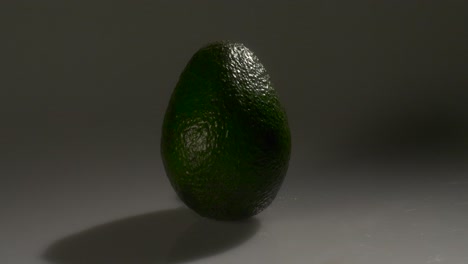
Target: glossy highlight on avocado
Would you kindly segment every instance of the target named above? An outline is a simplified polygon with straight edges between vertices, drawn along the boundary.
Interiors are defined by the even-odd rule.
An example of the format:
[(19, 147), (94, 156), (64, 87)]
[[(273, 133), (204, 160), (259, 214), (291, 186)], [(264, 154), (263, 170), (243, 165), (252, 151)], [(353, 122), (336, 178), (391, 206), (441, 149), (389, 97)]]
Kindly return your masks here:
[(196, 52), (185, 67), (173, 92), (164, 117), (161, 142), (161, 154), (168, 178), (172, 186), (182, 201), (201, 216), (219, 220), (241, 220), (257, 214), (271, 204), (278, 192), (288, 169), (291, 147), (290, 132), (286, 114), (280, 103), (266, 70), (255, 55), (242, 44), (223, 41), (209, 44)]

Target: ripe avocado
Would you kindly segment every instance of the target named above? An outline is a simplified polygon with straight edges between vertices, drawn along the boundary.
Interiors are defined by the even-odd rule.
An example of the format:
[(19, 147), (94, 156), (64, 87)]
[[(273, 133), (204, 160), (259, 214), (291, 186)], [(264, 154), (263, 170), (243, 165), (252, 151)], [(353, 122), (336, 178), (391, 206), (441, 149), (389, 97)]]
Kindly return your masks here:
[(163, 122), (161, 144), (161, 154), (167, 175), (172, 186), (182, 201), (201, 216), (219, 220), (241, 220), (257, 214), (269, 206), (277, 194), (287, 171), (291, 152), (291, 137), (286, 114), (271, 83), (269, 76), (257, 57), (242, 44), (224, 41), (209, 44), (196, 52), (186, 66), (172, 94)]

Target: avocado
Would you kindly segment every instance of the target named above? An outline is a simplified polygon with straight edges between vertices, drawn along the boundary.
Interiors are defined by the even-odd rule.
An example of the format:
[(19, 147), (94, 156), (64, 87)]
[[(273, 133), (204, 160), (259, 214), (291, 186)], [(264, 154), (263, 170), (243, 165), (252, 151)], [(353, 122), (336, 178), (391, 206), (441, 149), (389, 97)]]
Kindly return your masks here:
[(201, 216), (218, 220), (242, 220), (257, 214), (271, 204), (278, 192), (288, 169), (291, 149), (291, 137), (287, 117), (266, 70), (257, 57), (243, 44), (225, 41), (208, 44), (196, 52), (185, 67), (171, 96), (163, 121), (161, 143), (161, 156), (170, 183), (181, 200), (190, 208)]

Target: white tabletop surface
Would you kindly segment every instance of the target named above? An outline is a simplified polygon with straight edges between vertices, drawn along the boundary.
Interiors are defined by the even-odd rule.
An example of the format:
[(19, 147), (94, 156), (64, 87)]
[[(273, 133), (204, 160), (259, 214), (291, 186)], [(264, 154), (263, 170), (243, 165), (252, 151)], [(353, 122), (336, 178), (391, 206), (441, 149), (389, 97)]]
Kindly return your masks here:
[(442, 263), (461, 264), (468, 263), (468, 193), (467, 166), (461, 162), (421, 161), (402, 162), (360, 161), (325, 164), (307, 164), (301, 156), (293, 155), (287, 177), (277, 198), (270, 207), (249, 221), (241, 222), (220, 222), (204, 219), (189, 210), (177, 198), (166, 178), (158, 152), (154, 150), (143, 151), (144, 145), (121, 145), (120, 150), (103, 148), (88, 150), (84, 147), (77, 147), (71, 152), (57, 153), (45, 159), (38, 158), (28, 167), (11, 167), (8, 188), (2, 188), (0, 238), (0, 263), (14, 264), (19, 263), (85, 263), (89, 264), (126, 263), (296, 263), (351, 264)]

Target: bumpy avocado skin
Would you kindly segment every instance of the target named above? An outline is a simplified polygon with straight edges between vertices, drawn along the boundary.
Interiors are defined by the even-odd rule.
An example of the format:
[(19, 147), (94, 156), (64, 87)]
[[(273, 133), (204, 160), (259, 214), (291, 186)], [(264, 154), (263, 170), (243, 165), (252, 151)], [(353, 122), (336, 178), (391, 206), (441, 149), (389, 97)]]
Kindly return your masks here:
[(161, 153), (166, 172), (171, 184), (182, 201), (201, 216), (219, 220), (241, 220), (257, 214), (269, 206), (277, 194), (287, 171), (291, 152), (291, 138), (286, 114), (271, 83), (270, 78), (265, 69), (256, 56), (242, 44), (229, 42), (217, 42), (208, 45), (196, 52), (183, 71), (170, 99), (163, 123), (161, 143)]

